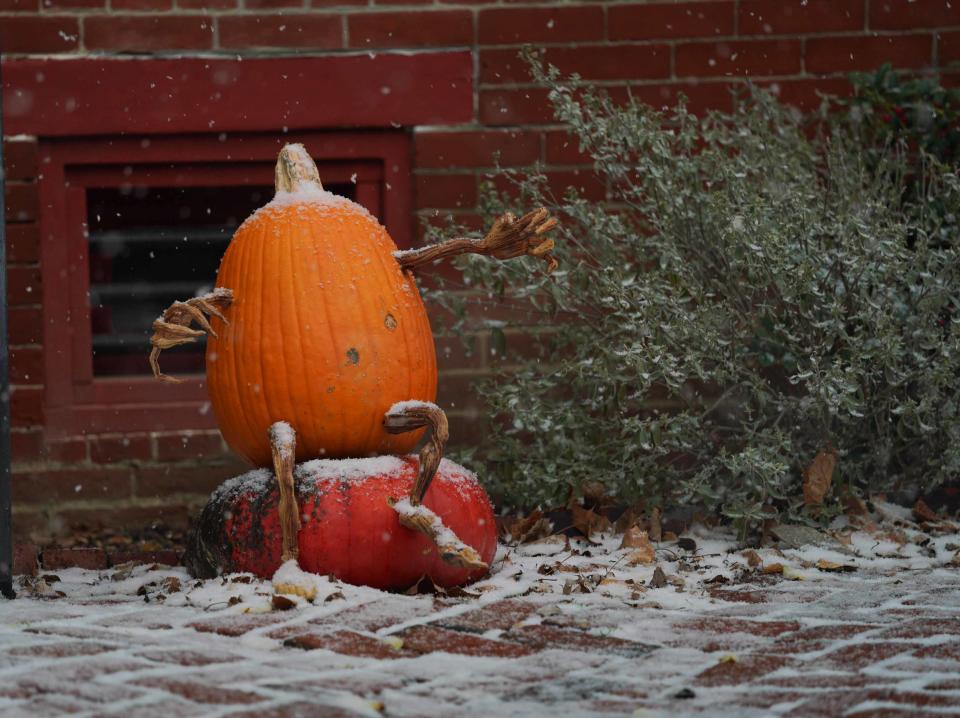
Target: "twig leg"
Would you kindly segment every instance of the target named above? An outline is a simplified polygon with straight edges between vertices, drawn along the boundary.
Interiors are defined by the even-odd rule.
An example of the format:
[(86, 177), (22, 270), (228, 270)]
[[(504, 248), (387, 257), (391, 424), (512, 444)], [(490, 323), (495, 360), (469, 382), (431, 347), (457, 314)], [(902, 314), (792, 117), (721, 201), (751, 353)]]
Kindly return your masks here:
[(420, 452), (418, 474), (408, 498), (400, 500), (389, 499), (389, 503), (398, 515), (401, 525), (424, 534), (437, 546), (441, 558), (447, 563), (461, 568), (476, 569), (488, 569), (477, 551), (457, 537), (449, 528), (444, 526), (440, 518), (421, 503), (438, 469), (443, 456), (443, 451), (449, 435), (447, 418), (440, 408), (431, 403), (414, 401), (397, 403), (384, 417), (384, 427), (390, 433), (403, 433), (428, 426), (431, 434)]
[(286, 422), (275, 422), (269, 430), (274, 469), (280, 490), (279, 511), (282, 539), (282, 547), (281, 562), (298, 559), (298, 534), (300, 526), (300, 515), (295, 493), (293, 471), (295, 460), (295, 432)]
[(437, 406), (428, 402), (401, 402), (385, 414), (384, 423), (385, 430), (392, 434), (404, 433), (424, 427), (429, 427), (430, 435), (420, 452), (419, 472), (410, 496), (411, 503), (416, 506), (421, 503), (440, 464), (449, 434), (448, 422), (445, 413)]

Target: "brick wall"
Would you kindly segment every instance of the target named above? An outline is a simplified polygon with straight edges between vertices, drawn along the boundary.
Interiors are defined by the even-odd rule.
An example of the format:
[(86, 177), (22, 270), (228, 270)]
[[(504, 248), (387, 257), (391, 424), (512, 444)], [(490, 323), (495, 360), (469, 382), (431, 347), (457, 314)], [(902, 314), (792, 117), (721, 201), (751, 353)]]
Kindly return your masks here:
[[(846, 90), (845, 72), (870, 69), (888, 61), (903, 69), (940, 72), (945, 84), (957, 85), (960, 71), (960, 3), (956, 0), (702, 0), (678, 2), (458, 0), (0, 0), (0, 50), (10, 55), (68, 55), (133, 53), (258, 55), (345, 53), (470, 47), (475, 57), (475, 117), (463, 127), (414, 127), (415, 208), (422, 221), (441, 221), (449, 215), (474, 228), (484, 222), (476, 210), (479, 183), (493, 166), (496, 153), (505, 167), (544, 165), (558, 189), (573, 184), (600, 200), (605, 193), (564, 131), (552, 121), (544, 89), (531, 85), (516, 52), (526, 43), (545, 48), (550, 62), (622, 97), (628, 92), (656, 105), (670, 102), (683, 90), (695, 109), (728, 106), (730, 84), (748, 78), (775, 86), (784, 100), (803, 107), (817, 101), (816, 90), (841, 93)], [(36, 184), (38, 168), (34, 141), (20, 137), (7, 140), (10, 332), (17, 534), (47, 533), (84, 523), (138, 526), (157, 519), (181, 524), (212, 487), (241, 468), (215, 433), (79, 436), (50, 442), (43, 437), (43, 376)], [(438, 337), (442, 404), (450, 409), (453, 437), (468, 437), (480, 405), (469, 384), (510, 359), (491, 355), (489, 337), (479, 336), (476, 354), (467, 356), (456, 341)], [(507, 346), (523, 348), (522, 337), (514, 336)]]

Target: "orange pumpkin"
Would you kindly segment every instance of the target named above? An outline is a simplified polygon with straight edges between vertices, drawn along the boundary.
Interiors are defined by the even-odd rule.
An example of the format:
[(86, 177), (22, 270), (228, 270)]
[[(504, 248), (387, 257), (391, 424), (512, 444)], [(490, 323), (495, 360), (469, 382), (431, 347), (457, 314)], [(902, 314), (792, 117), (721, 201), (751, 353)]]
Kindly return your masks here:
[(437, 376), (434, 343), (425, 309), (413, 278), (402, 269), (392, 254), (397, 248), (384, 227), (360, 205), (322, 189), (315, 166), (301, 145), (285, 146), (277, 166), (277, 196), (246, 220), (236, 232), (221, 262), (216, 286), (232, 289), (234, 300), (226, 316), (230, 324), (218, 323), (208, 342), (206, 361), (210, 398), (222, 435), (231, 448), (256, 466), (269, 466), (272, 458), (267, 428), (281, 419), (297, 427), (297, 460), (407, 453), (415, 446), (423, 431), (391, 435), (382, 426), (385, 411), (398, 400), (435, 400)]

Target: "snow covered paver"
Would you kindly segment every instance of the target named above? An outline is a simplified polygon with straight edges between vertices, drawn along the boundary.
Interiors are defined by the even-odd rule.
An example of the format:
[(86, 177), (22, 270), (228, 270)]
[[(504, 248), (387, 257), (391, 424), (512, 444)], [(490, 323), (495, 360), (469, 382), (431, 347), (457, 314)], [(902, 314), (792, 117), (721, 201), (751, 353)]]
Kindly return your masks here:
[(762, 549), (754, 556), (735, 551), (733, 538), (715, 530), (690, 533), (696, 545), (659, 544), (655, 563), (632, 566), (618, 536), (591, 543), (557, 537), (500, 551), (490, 578), (469, 588), (469, 595), (395, 595), (336, 583), (316, 605), (295, 596), (274, 600), (271, 584), (238, 574), (200, 583), (179, 569), (127, 565), (103, 571), (68, 569), (29, 580), (16, 601), (0, 603), (0, 715), (7, 716), (316, 716), (682, 716), (686, 715), (799, 716), (960, 715), (960, 571), (954, 562), (956, 535), (927, 536), (901, 529), (887, 542), (865, 532), (848, 533), (844, 543), (793, 550)]

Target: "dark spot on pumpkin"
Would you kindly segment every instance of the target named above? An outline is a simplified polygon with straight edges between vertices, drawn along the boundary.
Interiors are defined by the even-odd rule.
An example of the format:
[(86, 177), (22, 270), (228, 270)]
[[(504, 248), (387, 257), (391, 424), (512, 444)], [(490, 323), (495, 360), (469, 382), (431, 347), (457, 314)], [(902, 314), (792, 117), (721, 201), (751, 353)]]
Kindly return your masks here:
[(351, 347), (346, 353), (348, 363), (355, 365), (359, 363), (359, 353), (356, 348)]
[(384, 323), (387, 329), (392, 331), (396, 329), (397, 325), (397, 321), (391, 313), (386, 314)]
[(326, 390), (327, 393), (333, 393), (335, 390), (335, 386), (331, 386), (328, 386)]

